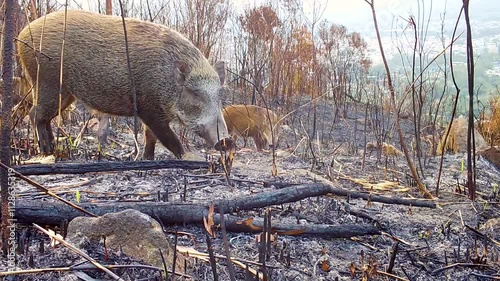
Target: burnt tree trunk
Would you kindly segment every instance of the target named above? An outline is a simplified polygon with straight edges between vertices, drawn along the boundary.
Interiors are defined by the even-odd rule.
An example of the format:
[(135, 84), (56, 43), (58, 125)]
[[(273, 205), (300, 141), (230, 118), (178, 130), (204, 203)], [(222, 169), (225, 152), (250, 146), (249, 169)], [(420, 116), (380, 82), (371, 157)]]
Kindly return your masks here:
[[(217, 211), (220, 206), (229, 213), (266, 207), (272, 205), (279, 205), (299, 201), (306, 198), (330, 194), (348, 196), (352, 199), (357, 198), (378, 202), (435, 208), (435, 203), (431, 201), (384, 197), (334, 188), (321, 184), (302, 184), (276, 190), (248, 195), (225, 200), (218, 200), (213, 203)], [(79, 206), (94, 214), (99, 215), (113, 212), (117, 212), (132, 208), (152, 216), (163, 218), (167, 224), (182, 223), (201, 223), (203, 216), (207, 216), (209, 204), (201, 204), (153, 202), (108, 202), (104, 203), (84, 203)], [(34, 222), (54, 225), (65, 219), (70, 220), (84, 214), (59, 202), (16, 200), (16, 219), (20, 222), (30, 223)]]
[[(147, 214), (160, 221), (165, 225), (180, 224), (202, 224), (203, 218), (208, 216), (208, 206), (204, 205), (191, 204), (153, 203), (148, 202), (140, 203), (116, 203), (82, 204), (81, 206), (87, 210), (99, 215), (107, 213), (118, 212), (123, 210), (132, 208)], [(322, 236), (332, 238), (347, 238), (355, 236), (368, 235), (376, 235), (380, 234), (380, 230), (372, 224), (361, 224), (323, 225), (325, 224), (308, 225), (290, 224), (272, 223), (272, 231), (284, 235), (305, 235)], [(16, 201), (16, 218), (18, 222), (35, 222), (38, 224), (45, 224), (56, 225), (65, 219), (70, 220), (83, 214), (62, 203), (56, 202), (30, 201)], [(225, 214), (226, 229), (233, 232), (262, 232), (263, 224), (263, 219), (243, 218)], [(220, 223), (220, 218), (217, 213), (213, 218), (216, 224)]]
[[(0, 111), (1, 115), (0, 136), (0, 161), (10, 166), (10, 138), (11, 118), (13, 83), (13, 77), (14, 31), (15, 25), (14, 12), (15, 6), (17, 2), (13, 0), (5, 0), (3, 3), (3, 17), (2, 64), (3, 91)], [(1, 196), (2, 202), (1, 206), (2, 220), (1, 224), (2, 240), (2, 254), (7, 255), (12, 254), (12, 249), (8, 248), (8, 240), (10, 236), (11, 224), (11, 217), (9, 199), (10, 194), (9, 185), (9, 174), (7, 170), (0, 168), (0, 178)]]

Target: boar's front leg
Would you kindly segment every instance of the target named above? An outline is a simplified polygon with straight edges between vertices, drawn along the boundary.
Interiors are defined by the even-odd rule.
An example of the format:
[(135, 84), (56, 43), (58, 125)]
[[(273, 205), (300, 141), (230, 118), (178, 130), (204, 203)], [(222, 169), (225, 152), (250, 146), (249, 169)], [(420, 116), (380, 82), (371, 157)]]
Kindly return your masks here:
[(145, 143), (143, 155), (143, 158), (147, 160), (154, 160), (155, 147), (157, 140), (156, 136), (154, 134), (149, 127), (145, 126), (145, 132), (144, 130), (145, 139)]
[(162, 144), (176, 156), (176, 158), (183, 158), (184, 150), (180, 141), (178, 137), (175, 133), (169, 126), (168, 122), (163, 123), (155, 122), (148, 122), (147, 120), (143, 120), (146, 126), (145, 133), (145, 145), (144, 149), (143, 158), (149, 160), (154, 160), (154, 155), (156, 140), (159, 139)]
[(261, 151), (264, 149), (266, 149), (267, 143), (267, 142), (263, 135), (259, 130), (254, 137), (253, 135), (253, 138), (257, 149), (257, 151)]

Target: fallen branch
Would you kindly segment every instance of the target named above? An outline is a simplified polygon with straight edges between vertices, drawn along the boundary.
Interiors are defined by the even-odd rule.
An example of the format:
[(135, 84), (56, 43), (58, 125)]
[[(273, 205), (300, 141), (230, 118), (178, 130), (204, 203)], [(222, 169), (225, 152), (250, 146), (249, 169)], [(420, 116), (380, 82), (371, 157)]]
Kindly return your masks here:
[[(434, 208), (435, 204), (431, 201), (418, 201), (410, 199), (390, 198), (337, 189), (321, 184), (303, 184), (286, 188), (239, 197), (227, 200), (219, 200), (214, 202), (215, 208), (223, 207), (228, 213), (233, 212), (261, 208), (272, 205), (278, 205), (298, 201), (306, 198), (330, 194), (349, 196), (353, 198), (368, 198), (373, 201), (396, 201), (403, 204), (417, 206), (417, 205)], [(208, 204), (197, 204), (154, 202), (107, 202), (105, 203), (84, 203), (79, 206), (97, 215), (122, 211), (126, 209), (135, 209), (158, 219), (165, 224), (201, 223), (203, 217), (208, 215)], [(58, 225), (64, 219), (70, 220), (81, 215), (78, 211), (57, 202), (41, 201), (16, 200), (15, 217), (18, 222)], [(309, 228), (305, 228), (301, 225), (290, 226), (273, 224), (278, 232), (298, 231), (302, 234), (306, 232), (315, 235), (326, 235), (332, 237), (332, 232), (340, 233), (338, 237), (343, 237), (351, 235), (341, 229), (332, 229), (328, 226), (316, 226)], [(243, 220), (236, 217), (228, 230), (233, 231), (250, 231), (252, 226), (261, 227), (257, 222), (244, 226), (235, 222)], [(359, 233), (374, 234), (375, 228), (365, 228), (358, 230), (353, 226), (352, 233)]]
[(331, 195), (347, 197), (354, 199), (359, 199), (368, 200), (372, 202), (377, 202), (389, 204), (394, 204), (412, 206), (417, 207), (436, 208), (436, 204), (434, 201), (426, 199), (414, 199), (400, 198), (377, 195), (365, 192), (361, 192), (338, 188), (332, 187), (331, 184), (326, 185), (319, 183), (312, 183), (308, 184), (303, 184), (297, 185), (287, 188), (288, 191), (291, 188), (303, 189), (307, 189), (311, 190), (316, 193), (323, 193), (315, 196), (324, 195)]
[[(209, 255), (210, 254), (201, 252), (189, 247), (177, 246), (178, 250), (177, 251), (186, 255), (190, 257), (193, 257), (205, 262), (210, 262)], [(244, 264), (241, 260), (234, 258), (229, 258), (230, 261), (243, 269), (244, 269), (256, 277), (258, 276), (258, 280), (262, 280), (262, 273), (248, 266), (248, 264), (261, 265), (261, 264), (255, 262), (249, 261), (244, 260)], [(215, 258), (228, 260), (228, 257), (214, 254)], [(276, 268), (278, 267), (273, 267)]]
[(22, 165), (11, 167), (23, 175), (36, 175), (59, 174), (82, 174), (92, 172), (126, 171), (127, 170), (142, 170), (165, 169), (184, 169), (188, 170), (201, 169), (208, 169), (209, 163), (204, 161), (171, 160), (163, 160), (159, 161), (117, 161), (105, 162), (83, 163), (57, 163), (48, 165), (44, 164)]
[[(272, 228), (271, 232), (283, 235), (297, 236), (308, 235), (331, 238), (348, 238), (356, 236), (373, 235), (377, 235), (381, 234), (381, 230), (370, 224), (348, 224), (336, 225), (314, 224), (308, 224), (304, 225), (298, 224), (285, 224), (273, 222), (271, 224)], [(240, 218), (226, 215), (225, 219), (226, 223), (226, 228), (234, 232), (253, 232), (258, 233), (263, 231), (264, 224), (264, 220), (251, 218), (244, 220)], [(218, 216), (214, 216), (214, 220), (217, 224), (220, 218)]]
[[(357, 199), (369, 200), (372, 202), (379, 202), (389, 204), (396, 204), (412, 206), (421, 207), (436, 208), (436, 204), (434, 201), (427, 199), (410, 199), (398, 198), (382, 196), (364, 192), (360, 192), (337, 188), (334, 186), (333, 182), (320, 175), (312, 174), (308, 171), (303, 169), (294, 169), (294, 174), (308, 177), (314, 180), (317, 180), (321, 183), (305, 184), (297, 185), (295, 186), (315, 185), (323, 185), (322, 189), (323, 188), (329, 188), (331, 189), (330, 193), (337, 196), (343, 196), (352, 198)], [(292, 183), (289, 185), (293, 185)]]

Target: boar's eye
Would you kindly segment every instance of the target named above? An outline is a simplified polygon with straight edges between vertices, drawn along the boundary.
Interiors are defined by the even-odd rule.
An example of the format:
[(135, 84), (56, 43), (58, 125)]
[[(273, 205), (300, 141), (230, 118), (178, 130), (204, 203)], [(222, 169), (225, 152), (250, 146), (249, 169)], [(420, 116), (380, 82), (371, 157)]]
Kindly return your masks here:
[(182, 93), (182, 99), (186, 101), (187, 102), (191, 101), (192, 102), (201, 101), (205, 101), (206, 100), (205, 95), (201, 92), (197, 90), (185, 89)]

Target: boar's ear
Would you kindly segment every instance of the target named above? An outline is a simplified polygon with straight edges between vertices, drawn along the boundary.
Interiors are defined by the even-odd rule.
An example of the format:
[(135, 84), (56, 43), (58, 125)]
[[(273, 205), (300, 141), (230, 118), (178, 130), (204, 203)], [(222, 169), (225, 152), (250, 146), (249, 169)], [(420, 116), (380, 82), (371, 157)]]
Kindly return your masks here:
[(175, 70), (175, 74), (178, 85), (184, 85), (184, 83), (186, 79), (186, 77), (188, 77), (191, 71), (191, 69), (189, 65), (186, 62), (182, 61), (176, 61), (174, 62)]
[(225, 62), (223, 61), (219, 61), (214, 64), (214, 67), (219, 76), (220, 80), (220, 84), (223, 85), (224, 85), (225, 79)]

